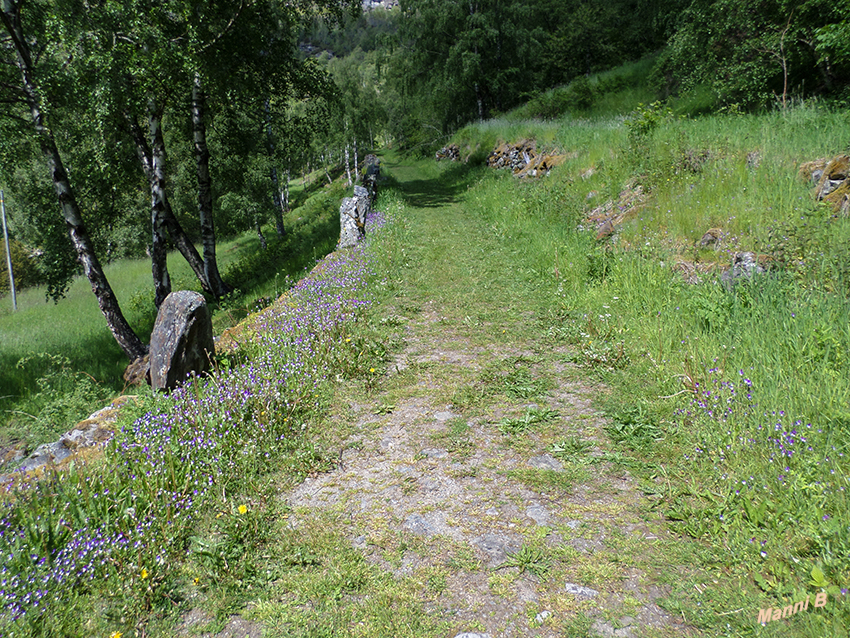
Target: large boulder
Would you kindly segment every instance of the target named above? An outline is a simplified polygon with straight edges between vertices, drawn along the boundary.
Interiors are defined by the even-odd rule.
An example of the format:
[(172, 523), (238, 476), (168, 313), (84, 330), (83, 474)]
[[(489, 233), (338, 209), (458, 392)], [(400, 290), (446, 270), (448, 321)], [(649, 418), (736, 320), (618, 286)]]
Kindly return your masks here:
[(171, 390), (179, 386), (190, 376), (203, 374), (210, 369), (214, 349), (211, 316), (203, 296), (198, 293), (190, 291), (176, 291), (168, 295), (160, 307), (151, 337), (150, 350), (150, 374), (151, 386), (157, 390)]
[(370, 208), (374, 205), (377, 197), (378, 185), (378, 181), (380, 174), (380, 161), (378, 157), (372, 154), (368, 154), (364, 160), (361, 181), (368, 194)]
[(839, 155), (832, 158), (823, 158), (805, 163), (800, 168), (799, 175), (814, 185), (814, 197), (819, 201), (823, 201), (830, 205), (837, 215), (845, 217), (850, 216), (850, 155)]
[(354, 246), (365, 238), (365, 222), (370, 209), (370, 200), (368, 191), (363, 186), (354, 186), (354, 197), (343, 199), (340, 208), (340, 239), (338, 245), (339, 249), (348, 248)]

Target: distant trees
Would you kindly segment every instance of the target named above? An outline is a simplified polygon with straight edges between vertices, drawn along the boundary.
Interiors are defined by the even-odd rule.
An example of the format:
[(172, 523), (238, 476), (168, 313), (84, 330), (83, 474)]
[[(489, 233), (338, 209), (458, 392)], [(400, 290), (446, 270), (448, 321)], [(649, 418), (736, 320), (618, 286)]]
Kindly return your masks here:
[(447, 2), (439, 0), (401, 0), (402, 11), (396, 44), (389, 62), (395, 90), (401, 95), (408, 109), (407, 121), (399, 123), (395, 132), (409, 146), (441, 136), (473, 119), (482, 119), (514, 107), (535, 93), (584, 74), (595, 72), (638, 57), (659, 47), (666, 36), (669, 16), (679, 7), (677, 2), (644, 3), (633, 0), (501, 0), (462, 2)]

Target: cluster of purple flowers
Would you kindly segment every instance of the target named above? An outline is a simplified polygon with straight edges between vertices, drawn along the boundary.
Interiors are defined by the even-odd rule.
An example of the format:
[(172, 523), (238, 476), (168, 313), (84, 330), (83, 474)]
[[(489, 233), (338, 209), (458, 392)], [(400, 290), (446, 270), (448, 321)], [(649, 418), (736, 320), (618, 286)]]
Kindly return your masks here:
[[(316, 408), (321, 385), (334, 375), (335, 352), (348, 346), (343, 337), (368, 304), (367, 284), (374, 275), (368, 244), (327, 256), (283, 297), (254, 317), (249, 329), (251, 343), (243, 344), (248, 355), (242, 364), (202, 380), (194, 380), (165, 398), (156, 398), (157, 407), (118, 432), (107, 448), (108, 474), (88, 483), (83, 477), (71, 491), (60, 479), (37, 487), (26, 486), (6, 506), (8, 515), (0, 521), (0, 628), (23, 617), (40, 615), (69, 589), (88, 580), (149, 573), (157, 564), (164, 565), (185, 552), (185, 539), (202, 513), (211, 488), (236, 483), (250, 471), (257, 471), (279, 441), (291, 435), (297, 421)], [(377, 212), (366, 221), (371, 238), (385, 223), (383, 216)], [(42, 535), (54, 533), (58, 529), (58, 540), (42, 543)], [(45, 514), (25, 517), (21, 508)]]
[(779, 489), (796, 489), (791, 482), (804, 484), (810, 496), (815, 488), (821, 496), (845, 491), (846, 477), (837, 476), (836, 467), (843, 462), (844, 452), (828, 442), (828, 436), (824, 430), (800, 419), (789, 422), (785, 411), (759, 412), (753, 398), (753, 383), (741, 369), (738, 374), (740, 381), (736, 384), (721, 377), (722, 372), (715, 367), (709, 371), (709, 387), (699, 388), (699, 395), (693, 401), (691, 410), (680, 411), (680, 416), (708, 418), (719, 425), (720, 429), (710, 430), (710, 438), (695, 446), (694, 455), (685, 455), (685, 458), (713, 462), (721, 480), (730, 482), (730, 487), (736, 496), (743, 491), (759, 490), (767, 494)]

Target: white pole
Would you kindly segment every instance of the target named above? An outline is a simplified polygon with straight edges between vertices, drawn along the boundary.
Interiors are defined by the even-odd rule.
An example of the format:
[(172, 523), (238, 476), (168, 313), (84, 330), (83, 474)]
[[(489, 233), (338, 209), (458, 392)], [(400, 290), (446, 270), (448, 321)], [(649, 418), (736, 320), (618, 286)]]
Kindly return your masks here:
[(3, 191), (0, 189), (0, 217), (2, 217), (2, 222), (5, 245), (7, 265), (9, 277), (11, 294), (12, 296), (13, 311), (17, 311), (16, 294), (9, 241), (7, 227), (5, 205)]

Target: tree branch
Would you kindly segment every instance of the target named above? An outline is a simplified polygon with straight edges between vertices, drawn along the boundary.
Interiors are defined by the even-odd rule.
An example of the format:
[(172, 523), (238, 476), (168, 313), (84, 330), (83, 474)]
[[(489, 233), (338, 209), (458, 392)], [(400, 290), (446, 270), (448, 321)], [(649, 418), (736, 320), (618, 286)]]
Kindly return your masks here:
[(202, 54), (208, 49), (213, 46), (228, 32), (235, 22), (245, 5), (245, 0), (240, 0), (240, 4), (236, 11), (222, 31), (217, 35), (208, 43), (198, 51), (198, 54)]

